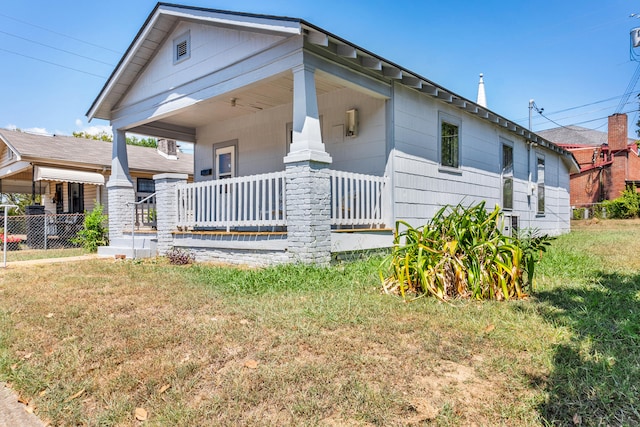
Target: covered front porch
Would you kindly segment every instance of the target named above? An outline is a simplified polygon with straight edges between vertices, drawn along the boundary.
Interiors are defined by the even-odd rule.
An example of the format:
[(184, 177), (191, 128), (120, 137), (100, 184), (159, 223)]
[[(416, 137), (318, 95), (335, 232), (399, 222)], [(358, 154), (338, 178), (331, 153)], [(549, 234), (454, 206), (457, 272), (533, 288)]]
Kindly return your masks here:
[(213, 258), (252, 261), (264, 254), (272, 262), (329, 263), (332, 253), (392, 245), (391, 233), (379, 231), (393, 223), (388, 176), (392, 111), (390, 103), (392, 89), (383, 73), (402, 78), (401, 73), (363, 52), (367, 59), (360, 62), (355, 48), (301, 22), (207, 10), (190, 10), (162, 4), (154, 12), (91, 107), (87, 116), (110, 120), (114, 133), (111, 175), (108, 182), (110, 240), (115, 241), (130, 229), (131, 208), (135, 202), (125, 147), (126, 132), (194, 144), (194, 183), (187, 184), (183, 175), (167, 174), (155, 175), (157, 248), (160, 255), (174, 247), (191, 248), (207, 259), (214, 249), (224, 252)]
[[(335, 254), (390, 247), (392, 243), (392, 232), (388, 229), (385, 206), (388, 197), (384, 177), (323, 169), (320, 180), (329, 184), (329, 191), (325, 196), (327, 203), (322, 205), (299, 204), (299, 194), (313, 189), (309, 187), (301, 188), (290, 170), (264, 174), (195, 183), (187, 183), (183, 176), (165, 174), (156, 177), (158, 220), (157, 227), (159, 251), (164, 247), (187, 249), (194, 254), (198, 260), (257, 265), (303, 261), (299, 256), (300, 252), (309, 251), (321, 240), (329, 245), (322, 245), (328, 253)], [(316, 217), (314, 234), (308, 233), (302, 223), (312, 217)], [(172, 222), (161, 219), (174, 218)]]

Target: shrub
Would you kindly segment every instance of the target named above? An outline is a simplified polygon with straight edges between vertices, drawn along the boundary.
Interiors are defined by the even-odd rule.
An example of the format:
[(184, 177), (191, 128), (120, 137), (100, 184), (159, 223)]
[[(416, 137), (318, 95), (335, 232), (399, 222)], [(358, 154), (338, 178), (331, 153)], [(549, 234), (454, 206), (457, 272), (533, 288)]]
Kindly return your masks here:
[(176, 265), (185, 265), (193, 263), (195, 261), (195, 257), (192, 253), (185, 250), (182, 250), (178, 248), (172, 248), (171, 250), (167, 251), (165, 255), (171, 264)]
[(625, 189), (620, 197), (613, 200), (605, 201), (603, 204), (607, 213), (607, 218), (616, 219), (625, 219), (637, 217), (640, 212), (640, 195), (636, 190), (635, 186)]
[(80, 245), (85, 249), (91, 252), (96, 252), (98, 247), (108, 245), (108, 229), (105, 225), (107, 217), (103, 212), (103, 206), (99, 203), (96, 204), (92, 211), (88, 213), (85, 213), (84, 225), (83, 229), (78, 232), (76, 238), (71, 239), (72, 243)]
[(404, 299), (409, 295), (419, 296), (431, 294), (442, 300), (454, 298), (497, 299), (523, 298), (527, 295), (526, 288), (532, 284), (535, 264), (551, 240), (546, 236), (538, 236), (532, 233), (521, 238), (505, 236), (500, 229), (500, 210), (497, 206), (492, 213), (488, 213), (483, 202), (466, 208), (459, 204), (455, 207), (445, 206), (423, 227), (414, 228), (402, 220), (396, 223), (394, 246), (393, 252), (383, 261), (380, 271), (381, 280), (386, 291), (399, 293)]

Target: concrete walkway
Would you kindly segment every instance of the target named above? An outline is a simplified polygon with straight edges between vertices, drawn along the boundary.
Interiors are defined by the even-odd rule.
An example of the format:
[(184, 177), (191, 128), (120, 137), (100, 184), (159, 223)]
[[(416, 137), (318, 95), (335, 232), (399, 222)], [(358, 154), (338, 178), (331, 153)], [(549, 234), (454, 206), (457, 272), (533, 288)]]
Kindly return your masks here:
[(31, 412), (28, 411), (28, 406), (18, 401), (18, 395), (4, 383), (0, 383), (0, 427), (44, 427), (45, 425), (38, 417)]

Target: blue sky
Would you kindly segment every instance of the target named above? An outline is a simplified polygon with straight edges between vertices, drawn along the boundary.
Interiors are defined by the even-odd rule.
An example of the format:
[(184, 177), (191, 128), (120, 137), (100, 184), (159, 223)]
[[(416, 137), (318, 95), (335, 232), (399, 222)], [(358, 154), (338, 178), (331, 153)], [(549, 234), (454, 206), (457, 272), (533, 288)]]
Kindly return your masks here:
[[(389, 1), (207, 0), (188, 0), (184, 4), (221, 9), (302, 18), (429, 79), (466, 98), (475, 100), (479, 73), (484, 73), (488, 107), (499, 114), (527, 126), (529, 100), (533, 99), (549, 118), (563, 125), (573, 124), (606, 131), (606, 116), (615, 113), (638, 66), (630, 57), (629, 31), (640, 26), (640, 20), (628, 15), (640, 12), (640, 2), (609, 0), (513, 2), (501, 1)], [(85, 114), (115, 66), (156, 4), (150, 0), (111, 0), (102, 2), (61, 0), (15, 1), (2, 0), (0, 11), (0, 126), (68, 135), (79, 130), (95, 131), (109, 123), (97, 119), (88, 124)], [(629, 113), (630, 135), (635, 131), (638, 85), (633, 85), (629, 101), (621, 110)], [(538, 131), (557, 126), (534, 111), (533, 130)]]

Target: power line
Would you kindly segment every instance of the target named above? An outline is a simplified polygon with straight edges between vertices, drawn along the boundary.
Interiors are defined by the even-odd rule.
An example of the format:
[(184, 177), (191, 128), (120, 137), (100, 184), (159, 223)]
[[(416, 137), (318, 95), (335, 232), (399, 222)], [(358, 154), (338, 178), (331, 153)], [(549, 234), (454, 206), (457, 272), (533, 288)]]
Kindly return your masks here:
[(47, 31), (60, 36), (64, 37), (95, 47), (109, 51), (120, 55), (122, 53), (113, 49), (96, 44), (62, 33), (45, 27), (30, 23), (26, 21), (6, 15), (7, 14), (0, 13), (0, 16), (13, 20), (17, 22), (37, 28)]
[(99, 63), (113, 67), (114, 64), (103, 61), (79, 54), (63, 49), (33, 40), (20, 36), (13, 34), (0, 30), (0, 33), (13, 37), (20, 39), (36, 44), (52, 49), (69, 54), (82, 58)]
[[(628, 95), (638, 94), (638, 91), (633, 91), (628, 94), (627, 93), (620, 95), (601, 100), (595, 101), (585, 104), (571, 107), (547, 113), (549, 115), (559, 114), (560, 113), (590, 106), (605, 102), (611, 101), (617, 99), (624, 97)], [(519, 123), (525, 122), (529, 118), (527, 117), (523, 118), (514, 120)]]
[(626, 90), (625, 91), (625, 96), (621, 100), (618, 106), (615, 111), (616, 113), (620, 112), (628, 100), (632, 90), (634, 89), (640, 76), (640, 63), (639, 63), (633, 75), (630, 80)]
[(99, 75), (71, 67), (56, 63), (38, 58), (26, 55), (16, 52), (5, 49), (0, 47), (0, 51), (3, 51), (9, 53), (27, 58), (41, 62), (56, 66), (67, 69), (85, 74), (103, 79), (108, 78), (105, 76)]

